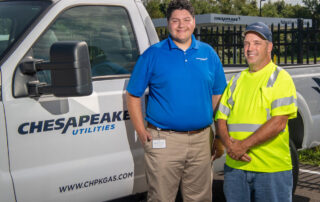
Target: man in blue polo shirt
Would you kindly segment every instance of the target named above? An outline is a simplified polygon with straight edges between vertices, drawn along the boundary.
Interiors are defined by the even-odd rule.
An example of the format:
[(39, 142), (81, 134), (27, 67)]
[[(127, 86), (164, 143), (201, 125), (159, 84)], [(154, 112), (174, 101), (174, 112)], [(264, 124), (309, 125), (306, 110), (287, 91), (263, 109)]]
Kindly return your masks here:
[[(174, 201), (180, 182), (183, 201), (211, 201), (212, 197), (211, 190), (211, 147), (209, 137), (210, 130), (209, 126), (212, 124), (214, 111), (226, 86), (226, 81), (222, 66), (218, 56), (211, 46), (196, 40), (192, 34), (195, 27), (194, 9), (188, 0), (172, 0), (169, 5), (167, 11), (168, 28), (170, 36), (166, 39), (152, 46), (144, 52), (137, 62), (127, 88), (127, 104), (131, 119), (145, 150), (146, 174), (148, 185), (148, 201)], [(141, 107), (141, 97), (148, 86), (149, 94), (146, 115), (147, 129), (144, 124)]]

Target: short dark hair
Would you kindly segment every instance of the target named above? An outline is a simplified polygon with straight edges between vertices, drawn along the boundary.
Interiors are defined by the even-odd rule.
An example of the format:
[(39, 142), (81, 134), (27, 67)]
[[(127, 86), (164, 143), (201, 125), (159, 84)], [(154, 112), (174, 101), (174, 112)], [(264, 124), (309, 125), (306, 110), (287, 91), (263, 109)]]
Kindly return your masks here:
[(185, 10), (189, 11), (189, 12), (194, 18), (194, 9), (190, 1), (188, 0), (173, 0), (169, 3), (166, 14), (167, 20), (169, 20), (173, 11), (176, 10), (181, 10), (185, 9)]

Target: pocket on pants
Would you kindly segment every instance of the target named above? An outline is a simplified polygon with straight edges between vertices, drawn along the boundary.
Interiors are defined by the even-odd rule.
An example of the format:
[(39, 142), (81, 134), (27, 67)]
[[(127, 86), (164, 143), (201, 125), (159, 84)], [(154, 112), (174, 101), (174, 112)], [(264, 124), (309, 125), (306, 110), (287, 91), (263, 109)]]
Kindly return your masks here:
[[(150, 148), (151, 144), (152, 146), (152, 141), (150, 141), (146, 140), (143, 146), (145, 151), (149, 148)], [(153, 133), (154, 131), (152, 129), (148, 128), (145, 129), (150, 133), (151, 137), (153, 137)]]

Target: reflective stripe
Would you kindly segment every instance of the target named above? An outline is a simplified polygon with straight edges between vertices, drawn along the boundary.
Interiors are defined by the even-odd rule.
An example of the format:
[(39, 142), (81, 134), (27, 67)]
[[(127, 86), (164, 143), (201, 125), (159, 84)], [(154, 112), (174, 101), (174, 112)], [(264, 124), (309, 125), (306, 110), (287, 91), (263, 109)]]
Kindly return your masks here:
[(231, 94), (230, 98), (228, 99), (228, 103), (232, 106), (234, 105), (234, 101), (232, 97), (233, 94), (236, 87), (237, 80), (238, 80), (241, 74), (241, 72), (239, 73), (234, 77), (233, 82), (230, 88)]
[[(228, 130), (232, 132), (254, 132), (262, 125), (260, 124), (229, 124), (228, 126)], [(271, 107), (273, 109), (277, 107), (288, 105), (294, 103), (295, 103), (297, 107), (297, 101), (292, 95), (291, 97), (283, 98), (278, 99), (272, 102)], [(277, 66), (275, 70), (271, 75), (268, 81), (267, 86), (268, 87), (273, 87), (273, 86), (276, 81), (279, 74), (282, 69), (281, 67)], [(241, 74), (241, 72), (234, 77), (232, 85), (230, 87), (231, 95), (229, 99), (228, 98), (228, 102), (233, 108), (234, 102), (233, 98), (232, 96), (236, 87), (237, 83), (237, 81), (239, 78)], [(222, 104), (219, 106), (219, 110), (223, 113), (227, 115), (231, 114), (230, 113), (230, 109), (228, 107), (224, 106), (223, 107)], [(266, 108), (267, 117), (267, 121), (271, 119), (271, 116), (270, 109)]]
[(297, 106), (296, 102), (297, 104), (297, 100), (292, 96), (290, 97), (286, 97), (275, 100), (272, 102), (271, 107), (272, 109), (283, 106), (290, 105), (290, 104), (295, 103)]
[(275, 71), (273, 72), (268, 81), (267, 86), (268, 87), (273, 87), (274, 84), (277, 78), (279, 73), (279, 72), (283, 69), (277, 66)]
[(219, 111), (228, 116), (229, 116), (230, 112), (230, 109), (226, 106), (221, 103), (220, 102), (218, 109)]
[(263, 124), (228, 124), (228, 131), (231, 132), (254, 132)]
[(271, 118), (270, 109), (266, 108), (267, 118), (267, 120), (270, 120)]

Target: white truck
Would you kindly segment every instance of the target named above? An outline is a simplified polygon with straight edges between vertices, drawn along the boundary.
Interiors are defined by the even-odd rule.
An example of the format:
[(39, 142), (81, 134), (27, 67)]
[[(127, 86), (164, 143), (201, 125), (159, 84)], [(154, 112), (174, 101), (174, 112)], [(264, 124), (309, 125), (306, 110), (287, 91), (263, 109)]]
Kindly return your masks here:
[[(125, 90), (135, 62), (145, 49), (159, 41), (152, 22), (140, 0), (44, 0), (4, 1), (0, 0), (0, 164), (0, 202), (21, 201), (25, 202), (64, 201), (106, 201), (145, 192), (146, 184), (144, 169), (143, 151), (130, 120), (125, 101)], [(298, 94), (299, 118), (290, 124), (294, 141), (299, 148), (306, 148), (320, 143), (319, 88), (319, 67), (292, 68), (288, 69), (297, 85)], [(227, 79), (240, 70), (226, 68)], [(215, 162), (216, 171), (222, 170), (223, 158)]]

